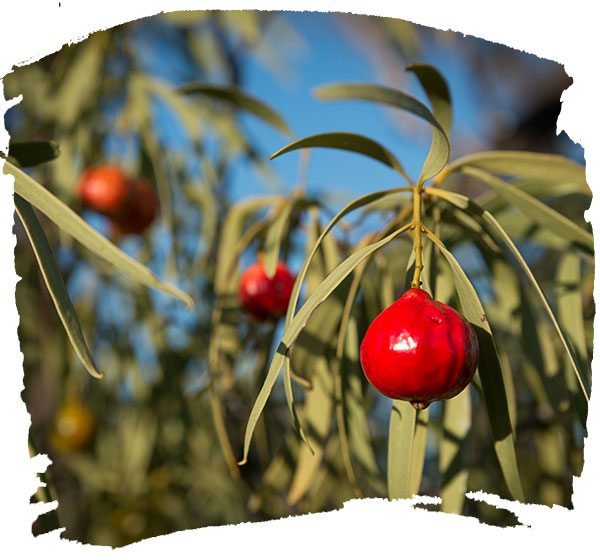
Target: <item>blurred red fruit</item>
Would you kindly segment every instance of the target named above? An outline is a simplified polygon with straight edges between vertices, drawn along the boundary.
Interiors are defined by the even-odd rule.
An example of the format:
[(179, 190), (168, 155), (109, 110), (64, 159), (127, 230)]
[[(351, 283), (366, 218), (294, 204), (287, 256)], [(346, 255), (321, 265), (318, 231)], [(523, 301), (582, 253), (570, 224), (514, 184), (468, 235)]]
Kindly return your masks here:
[(463, 316), (447, 305), (433, 300), (428, 293), (420, 289), (411, 289), (373, 320), (366, 333), (360, 348), (360, 360), (367, 378), (374, 387), (387, 397), (411, 402), (417, 408), (426, 408), (432, 402), (450, 398), (460, 393), (470, 382), (477, 368), (479, 356), (479, 346), (474, 329)]
[(150, 226), (156, 217), (159, 211), (159, 201), (151, 182), (144, 178), (139, 178), (130, 181), (128, 195), (124, 205), (121, 211), (113, 217), (113, 222), (119, 231), (126, 234), (135, 233), (140, 234)]
[(82, 204), (100, 213), (111, 216), (119, 212), (122, 208), (128, 196), (129, 187), (127, 178), (123, 172), (116, 166), (104, 165), (102, 166), (93, 166), (87, 169), (81, 176), (77, 185), (76, 190), (79, 199)]
[(273, 279), (267, 277), (263, 263), (259, 262), (248, 268), (241, 276), (238, 296), (243, 307), (255, 320), (262, 321), (283, 316), (286, 312), (289, 300), (294, 286), (295, 278), (284, 263), (278, 261)]

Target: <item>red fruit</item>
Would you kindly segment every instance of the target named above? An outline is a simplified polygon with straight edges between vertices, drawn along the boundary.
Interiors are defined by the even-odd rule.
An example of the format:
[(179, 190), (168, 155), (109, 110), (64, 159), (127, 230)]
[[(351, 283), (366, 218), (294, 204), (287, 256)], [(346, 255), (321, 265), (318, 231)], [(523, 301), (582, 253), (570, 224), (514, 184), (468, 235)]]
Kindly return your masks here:
[(127, 179), (125, 175), (118, 167), (114, 166), (105, 165), (103, 166), (94, 166), (87, 169), (81, 176), (76, 188), (77, 194), (82, 204), (91, 208), (100, 213), (111, 215), (118, 213), (122, 208), (128, 196), (129, 188)]
[(257, 320), (262, 321), (283, 316), (286, 312), (289, 300), (292, 292), (295, 279), (285, 264), (281, 262), (277, 263), (276, 270), (272, 279), (267, 277), (263, 263), (259, 262), (248, 268), (241, 276), (238, 295), (244, 309)]
[(374, 387), (387, 397), (411, 402), (417, 408), (426, 408), (431, 402), (450, 398), (460, 393), (470, 382), (478, 365), (479, 345), (473, 328), (464, 317), (447, 305), (433, 300), (429, 294), (420, 289), (410, 289), (393, 304), (376, 317), (367, 330), (360, 349), (360, 360), (367, 378)]
[(128, 195), (121, 210), (113, 217), (113, 222), (122, 233), (141, 233), (151, 225), (158, 213), (159, 209), (159, 202), (154, 189), (149, 181), (144, 178), (139, 178), (129, 182)]

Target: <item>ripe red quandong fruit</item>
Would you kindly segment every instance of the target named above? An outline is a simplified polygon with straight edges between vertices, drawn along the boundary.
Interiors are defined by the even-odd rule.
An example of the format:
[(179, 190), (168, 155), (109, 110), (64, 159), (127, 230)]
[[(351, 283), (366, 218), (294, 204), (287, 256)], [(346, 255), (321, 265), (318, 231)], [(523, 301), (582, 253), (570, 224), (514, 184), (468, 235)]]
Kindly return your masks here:
[(82, 204), (100, 213), (107, 215), (114, 215), (120, 212), (128, 197), (129, 191), (129, 183), (127, 177), (118, 167), (109, 165), (90, 166), (81, 176), (76, 187), (77, 195)]
[(451, 307), (432, 299), (428, 293), (420, 289), (410, 289), (393, 304), (376, 317), (368, 328), (360, 348), (360, 360), (367, 378), (374, 387), (387, 397), (408, 401), (418, 409), (426, 408), (431, 402), (450, 398), (459, 394), (471, 381), (478, 365), (479, 347), (474, 329), (466, 319)]
[(295, 279), (285, 264), (281, 262), (277, 263), (275, 274), (271, 279), (267, 277), (263, 263), (259, 262), (245, 270), (240, 279), (238, 295), (243, 308), (254, 318), (259, 321), (280, 317), (285, 315), (294, 284)]
[(129, 181), (127, 196), (120, 211), (113, 216), (113, 222), (119, 231), (126, 234), (133, 233), (141, 233), (150, 226), (156, 217), (159, 211), (159, 202), (155, 191), (150, 182), (144, 178), (140, 178)]

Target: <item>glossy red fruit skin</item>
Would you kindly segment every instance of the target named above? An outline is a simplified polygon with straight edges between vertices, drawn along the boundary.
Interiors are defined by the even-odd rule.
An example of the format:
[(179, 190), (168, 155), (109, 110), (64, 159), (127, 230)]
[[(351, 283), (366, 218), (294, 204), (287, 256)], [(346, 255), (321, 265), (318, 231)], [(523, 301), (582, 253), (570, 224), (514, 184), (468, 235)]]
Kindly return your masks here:
[(387, 397), (411, 402), (417, 408), (426, 408), (432, 402), (450, 398), (457, 395), (469, 384), (477, 368), (479, 356), (479, 345), (474, 329), (463, 316), (447, 305), (433, 300), (428, 293), (420, 289), (410, 289), (393, 304), (376, 317), (368, 328), (360, 348), (360, 359), (366, 377), (375, 388)]
[(142, 177), (129, 181), (128, 186), (128, 193), (121, 210), (114, 215), (113, 222), (119, 232), (127, 234), (140, 234), (150, 226), (155, 219), (159, 212), (159, 202), (155, 191), (150, 181)]
[(77, 184), (76, 189), (77, 195), (82, 205), (89, 207), (100, 213), (107, 215), (114, 215), (121, 211), (125, 202), (128, 197), (129, 189), (128, 179), (125, 175), (118, 167), (109, 165), (100, 165), (90, 167), (82, 174)]
[(278, 261), (273, 279), (267, 277), (263, 263), (259, 262), (245, 270), (240, 279), (238, 294), (242, 307), (257, 321), (264, 321), (285, 315), (294, 284), (295, 278), (284, 263)]

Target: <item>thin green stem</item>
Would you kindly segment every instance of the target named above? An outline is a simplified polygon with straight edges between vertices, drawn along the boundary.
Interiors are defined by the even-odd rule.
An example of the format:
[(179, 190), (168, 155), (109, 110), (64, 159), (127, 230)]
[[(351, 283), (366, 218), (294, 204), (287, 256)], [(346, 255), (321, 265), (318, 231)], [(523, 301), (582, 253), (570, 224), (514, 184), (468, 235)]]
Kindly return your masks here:
[(423, 262), (422, 253), (423, 249), (422, 240), (422, 186), (420, 182), (415, 186), (413, 188), (413, 217), (412, 226), (414, 230), (414, 241), (415, 263), (413, 281), (412, 279), (411, 288), (420, 288), (421, 284), (421, 275), (423, 268)]

